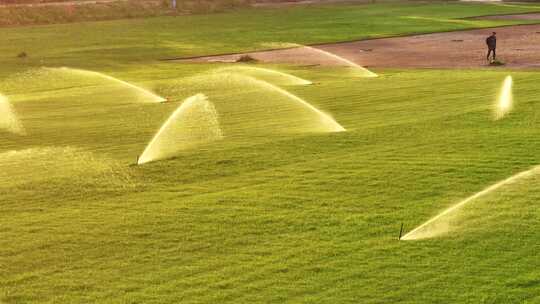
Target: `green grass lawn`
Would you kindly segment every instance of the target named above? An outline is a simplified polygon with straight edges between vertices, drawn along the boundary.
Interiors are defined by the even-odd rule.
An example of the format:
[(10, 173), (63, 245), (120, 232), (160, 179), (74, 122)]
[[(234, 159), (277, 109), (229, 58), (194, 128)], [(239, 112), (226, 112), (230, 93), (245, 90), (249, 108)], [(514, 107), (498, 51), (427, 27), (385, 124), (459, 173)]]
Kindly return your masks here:
[[(140, 71), (143, 63), (164, 58), (214, 54), (273, 48), (281, 43), (295, 43), (306, 44), (392, 36), (406, 34), (444, 31), (522, 23), (527, 21), (475, 20), (459, 19), (473, 16), (540, 11), (540, 5), (492, 5), (453, 3), (409, 4), (391, 3), (373, 5), (296, 7), (285, 9), (244, 9), (217, 14), (151, 18), (58, 25), (11, 28), (0, 28), (0, 35), (4, 43), (0, 43), (0, 76), (7, 76), (13, 70), (31, 67), (63, 65), (96, 69), (109, 69), (117, 73), (126, 69), (125, 65), (133, 63)], [(29, 55), (26, 59), (16, 59), (17, 54), (24, 51)]]
[[(315, 82), (306, 86), (281, 86), (332, 116), (347, 132), (330, 133), (286, 132), (296, 122), (296, 110), (283, 107), (274, 93), (246, 84), (189, 80), (222, 65), (166, 63), (154, 61), (163, 56), (205, 54), (260, 48), (265, 42), (286, 41), (307, 43), (501, 24), (493, 21), (442, 22), (434, 20), (524, 10), (518, 7), (454, 4), (335, 6), (290, 9), (282, 14), (296, 17), (278, 19), (273, 10), (248, 10), (216, 15), (91, 23), (0, 30), (9, 43), (2, 44), (0, 92), (10, 99), (27, 133), (26, 137), (0, 131), (0, 303), (251, 303), (538, 303), (540, 264), (537, 258), (539, 222), (537, 176), (512, 184), (472, 205), (450, 235), (423, 241), (396, 241), (402, 222), (407, 232), (447, 207), (499, 181), (540, 163), (538, 71), (472, 70), (379, 70), (379, 78), (354, 78), (343, 68), (267, 66)], [(174, 159), (137, 166), (132, 165), (157, 130), (186, 97), (204, 92), (222, 114), (225, 139), (181, 153)], [(63, 65), (104, 71), (139, 84), (169, 98), (167, 104), (147, 103), (126, 87), (99, 78), (44, 74), (32, 68)], [(514, 78), (515, 110), (502, 120), (493, 121), (492, 107), (502, 80), (510, 73)], [(240, 110), (256, 102), (275, 107), (273, 111)], [(31, 56), (24, 62), (9, 55), (24, 48)], [(261, 27), (259, 33), (238, 31), (248, 25)], [(402, 16), (430, 16), (430, 20)]]

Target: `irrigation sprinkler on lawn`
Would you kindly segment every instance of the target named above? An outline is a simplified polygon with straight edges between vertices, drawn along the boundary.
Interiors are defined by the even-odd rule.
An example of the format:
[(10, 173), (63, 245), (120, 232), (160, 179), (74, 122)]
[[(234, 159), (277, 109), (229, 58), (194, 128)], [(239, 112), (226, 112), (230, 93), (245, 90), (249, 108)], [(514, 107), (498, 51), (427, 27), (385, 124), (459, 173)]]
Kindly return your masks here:
[(495, 120), (501, 119), (512, 110), (513, 102), (513, 91), (512, 93), (513, 81), (512, 76), (509, 75), (505, 78), (498, 95), (497, 100), (495, 107)]
[(401, 223), (401, 226), (399, 234), (398, 240), (401, 240), (403, 229), (404, 225), (405, 224)]
[(219, 124), (217, 111), (215, 107), (204, 94), (199, 93), (184, 100), (157, 132), (137, 160), (138, 165), (157, 160), (167, 159), (176, 156), (182, 150), (188, 149), (206, 143), (222, 139), (223, 135)]

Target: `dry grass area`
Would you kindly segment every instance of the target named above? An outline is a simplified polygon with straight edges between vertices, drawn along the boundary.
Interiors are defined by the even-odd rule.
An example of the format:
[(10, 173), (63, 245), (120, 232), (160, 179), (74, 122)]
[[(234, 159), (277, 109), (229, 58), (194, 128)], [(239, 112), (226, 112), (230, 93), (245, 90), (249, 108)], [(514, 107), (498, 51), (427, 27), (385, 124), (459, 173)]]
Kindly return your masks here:
[(87, 21), (107, 20), (142, 17), (155, 16), (166, 14), (168, 9), (156, 2), (138, 1), (117, 1), (113, 2), (105, 2), (82, 5), (71, 2), (67, 2), (63, 5), (55, 5), (23, 6), (17, 5), (0, 7), (0, 26), (15, 26), (45, 24), (64, 23)]
[(247, 6), (250, 2), (249, 0), (221, 0), (215, 1), (205, 0), (201, 1), (189, 0), (177, 0), (177, 10), (172, 9), (170, 0), (63, 0), (6, 0), (9, 2), (0, 4), (0, 26), (17, 26), (65, 23), (136, 18), (162, 16), (166, 15), (212, 13), (243, 6)]
[[(0, 5), (15, 5), (36, 4), (46, 4), (67, 3), (73, 3), (82, 4), (86, 3), (107, 2), (111, 2), (113, 1), (93, 0), (2, 0), (1, 2), (0, 0)], [(115, 1), (123, 1), (121, 0), (112, 0)]]

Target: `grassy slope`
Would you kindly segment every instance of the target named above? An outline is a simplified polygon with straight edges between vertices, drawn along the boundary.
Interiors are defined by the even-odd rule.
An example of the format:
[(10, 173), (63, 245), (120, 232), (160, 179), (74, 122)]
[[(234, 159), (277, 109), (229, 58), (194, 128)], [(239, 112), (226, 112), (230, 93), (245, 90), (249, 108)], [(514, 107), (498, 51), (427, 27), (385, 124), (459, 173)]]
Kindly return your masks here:
[[(108, 66), (114, 66), (114, 70), (124, 69), (120, 65), (132, 62), (139, 62), (170, 57), (225, 53), (257, 49), (265, 49), (284, 42), (305, 43), (328, 42), (398, 35), (402, 34), (443, 31), (518, 23), (514, 21), (453, 20), (470, 16), (521, 12), (539, 10), (537, 6), (512, 6), (451, 3), (447, 4), (392, 4), (373, 5), (297, 7), (277, 11), (273, 9), (242, 10), (219, 14), (153, 18), (33, 27), (0, 29), (0, 36), (4, 43), (0, 44), (0, 63), (3, 67), (0, 75), (27, 66), (58, 65), (70, 65), (102, 69)], [(23, 61), (14, 59), (22, 51), (28, 52), (29, 57)]]
[[(515, 72), (516, 111), (503, 121), (491, 122), (490, 105), (506, 73), (485, 71), (385, 71), (379, 79), (344, 78), (342, 69), (289, 68), (295, 75), (316, 81), (317, 85), (289, 89), (330, 113), (350, 131), (344, 133), (260, 139), (251, 139), (249, 124), (245, 129), (247, 144), (225, 141), (201, 151), (186, 152), (176, 159), (135, 168), (128, 166), (183, 96), (173, 96), (176, 103), (164, 105), (125, 103), (133, 98), (129, 92), (102, 84), (49, 92), (50, 84), (28, 82), (35, 92), (6, 89), (30, 134), (25, 139), (6, 134), (0, 141), (2, 150), (50, 146), (80, 147), (85, 153), (51, 150), (22, 157), (5, 157), (0, 161), (2, 209), (0, 216), (0, 300), (7, 303), (32, 302), (145, 302), (221, 303), (225, 302), (410, 303), (427, 302), (516, 303), (537, 301), (539, 269), (536, 257), (538, 212), (530, 206), (533, 195), (516, 197), (504, 203), (520, 206), (520, 230), (509, 230), (517, 224), (514, 218), (504, 217), (496, 223), (485, 221), (467, 233), (467, 228), (447, 238), (421, 242), (399, 242), (395, 240), (401, 221), (410, 229), (448, 205), (514, 173), (539, 163), (538, 148), (537, 84), (540, 79), (538, 72)], [(63, 64), (115, 70), (116, 74), (158, 88), (174, 79), (209, 68), (203, 65), (134, 64), (172, 53), (184, 55), (250, 48), (279, 34), (276, 22), (264, 35), (221, 35), (230, 46), (209, 42), (221, 36), (204, 30), (216, 21), (196, 15), (199, 25), (191, 31), (174, 29), (179, 19), (171, 24), (160, 19), (32, 28), (2, 30), (12, 42), (1, 46), (3, 55), (31, 44), (32, 37), (46, 36), (49, 47), (34, 49), (47, 64)], [(299, 20), (279, 37), (302, 40), (294, 34), (315, 27), (316, 14), (330, 14), (326, 9), (295, 9), (289, 14), (304, 14), (306, 26), (298, 28)], [(349, 32), (340, 27), (343, 32), (315, 31), (311, 41), (348, 39), (353, 36), (398, 34), (381, 30)], [(140, 36), (136, 25), (147, 24), (149, 30), (162, 27), (171, 39), (195, 45), (190, 49), (160, 47), (164, 34)], [(273, 18), (267, 11), (238, 16), (241, 12), (216, 16), (217, 20), (229, 17), (229, 30), (254, 18)], [(407, 19), (413, 32), (457, 25), (432, 21)], [(26, 66), (4, 56), (6, 74), (40, 63), (38, 58), (30, 58)], [(125, 23), (133, 24), (123, 42), (113, 43), (120, 35), (120, 28), (104, 37), (98, 33)], [(58, 32), (78, 29), (88, 33), (83, 41), (62, 40)], [(350, 21), (361, 23), (356, 16), (367, 11), (333, 7)], [(410, 8), (403, 5), (404, 15), (434, 10), (431, 6)], [(238, 92), (244, 99), (257, 98), (257, 92)], [(123, 48), (121, 52), (109, 54), (107, 43)], [(155, 52), (135, 47), (156, 43)], [(471, 6), (486, 13), (495, 8)], [(292, 118), (278, 115), (276, 122)]]
[[(79, 146), (94, 152), (97, 163), (89, 162), (86, 173), (70, 176), (71, 165), (59, 164), (46, 179), (15, 185), (4, 182), (2, 230), (3, 299), (7, 302), (44, 301), (73, 302), (91, 300), (102, 302), (281, 302), (394, 302), (442, 301), (478, 303), (483, 300), (507, 302), (533, 298), (537, 293), (537, 259), (531, 252), (538, 240), (533, 232), (538, 217), (535, 209), (527, 209), (520, 232), (497, 228), (504, 233), (490, 234), (491, 226), (503, 223), (484, 223), (484, 229), (470, 235), (463, 231), (448, 238), (433, 241), (400, 243), (395, 240), (401, 221), (410, 229), (444, 207), (494, 182), (539, 162), (535, 111), (537, 73), (515, 73), (517, 109), (507, 120), (491, 122), (490, 104), (505, 73), (493, 72), (431, 72), (390, 72), (376, 80), (343, 79), (339, 70), (332, 72), (301, 70), (296, 74), (319, 81), (319, 85), (292, 89), (296, 93), (333, 114), (350, 132), (338, 134), (279, 138), (269, 142), (255, 139), (248, 145), (239, 146), (226, 141), (205, 150), (182, 154), (178, 159), (139, 167), (126, 167), (174, 105), (114, 105), (116, 94), (98, 116), (77, 121), (77, 128), (71, 128), (44, 114), (24, 119), (33, 102), (16, 102), (28, 129), (41, 128), (38, 134), (26, 138), (22, 146)], [(63, 113), (64, 121), (87, 112), (92, 106), (71, 107), (64, 100), (64, 109), (50, 100), (62, 98), (57, 93), (40, 104), (42, 113)], [(128, 178), (125, 185), (113, 173), (93, 178), (94, 167), (105, 161), (117, 164)], [(43, 159), (35, 158), (25, 162), (25, 170), (35, 170)], [(517, 206), (531, 204), (527, 195), (511, 202)], [(140, 109), (151, 116), (147, 123), (140, 123)], [(387, 90), (390, 79), (395, 90)], [(40, 176), (43, 171), (28, 174)]]

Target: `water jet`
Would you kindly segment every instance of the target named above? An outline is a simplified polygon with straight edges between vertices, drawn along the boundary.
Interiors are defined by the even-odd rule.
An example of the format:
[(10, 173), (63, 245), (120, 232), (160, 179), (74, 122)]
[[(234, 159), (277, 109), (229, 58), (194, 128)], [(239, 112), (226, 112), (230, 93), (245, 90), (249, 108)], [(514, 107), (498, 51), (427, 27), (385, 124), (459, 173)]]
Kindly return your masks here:
[(190, 96), (199, 92), (204, 92), (212, 101), (220, 115), (220, 127), (226, 133), (228, 138), (246, 138), (265, 137), (271, 135), (276, 135), (306, 133), (344, 132), (346, 130), (330, 116), (308, 102), (287, 90), (266, 81), (242, 74), (221, 72), (211, 72), (179, 80), (175, 83), (170, 83), (159, 90), (168, 96)]
[(65, 90), (86, 88), (105, 87), (111, 87), (115, 89), (121, 89), (130, 93), (129, 98), (141, 102), (163, 102), (167, 100), (146, 89), (128, 82), (103, 73), (80, 69), (64, 67), (55, 68), (45, 67), (35, 69), (31, 69), (24, 72), (13, 75), (0, 83), (2, 90), (15, 94), (35, 92), (46, 92), (60, 90)]
[(499, 93), (495, 107), (494, 119), (497, 120), (501, 119), (512, 110), (513, 102), (513, 95), (512, 91), (513, 81), (512, 76), (508, 75), (504, 80)]
[(450, 207), (446, 209), (437, 215), (422, 224), (403, 236), (400, 240), (416, 240), (436, 237), (445, 233), (448, 231), (449, 221), (455, 213), (468, 204), (475, 200), (493, 192), (494, 191), (504, 186), (512, 183), (540, 172), (540, 166), (536, 166), (532, 168), (514, 175), (504, 180), (498, 182), (472, 195)]
[(24, 135), (26, 134), (25, 130), (23, 126), (19, 120), (8, 98), (0, 93), (0, 128), (9, 132), (20, 135)]
[(214, 106), (204, 94), (197, 94), (184, 100), (157, 132), (143, 152), (137, 159), (137, 164), (139, 165), (157, 160), (167, 159), (176, 156), (179, 151), (190, 149), (203, 144), (222, 139), (223, 137), (221, 129), (219, 125), (218, 114)]
[(359, 77), (378, 77), (378, 75), (363, 67), (345, 58), (324, 50), (317, 48), (309, 46), (302, 46), (310, 50), (331, 58), (345, 65), (346, 66), (353, 68)]
[(338, 123), (329, 115), (323, 112), (312, 105), (305, 100), (291, 93), (290, 92), (270, 83), (257, 79), (253, 79), (253, 81), (262, 87), (280, 94), (304, 106), (318, 116), (321, 124), (325, 126), (328, 132), (342, 132), (347, 130)]
[(64, 67), (60, 68), (47, 68), (52, 70), (56, 69), (60, 71), (64, 71), (69, 73), (78, 74), (82, 76), (93, 76), (108, 80), (112, 82), (126, 87), (136, 92), (140, 99), (152, 102), (160, 103), (166, 101), (166, 99), (148, 90), (141, 87), (120, 79), (114, 77), (103, 73), (87, 70)]
[(216, 69), (215, 72), (231, 72), (238, 73), (249, 76), (254, 77), (258, 79), (262, 79), (280, 85), (311, 85), (312, 82), (298, 77), (293, 75), (272, 69), (266, 68), (257, 67), (249, 66), (232, 66)]

